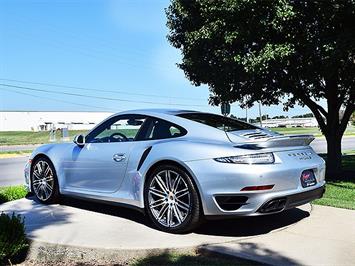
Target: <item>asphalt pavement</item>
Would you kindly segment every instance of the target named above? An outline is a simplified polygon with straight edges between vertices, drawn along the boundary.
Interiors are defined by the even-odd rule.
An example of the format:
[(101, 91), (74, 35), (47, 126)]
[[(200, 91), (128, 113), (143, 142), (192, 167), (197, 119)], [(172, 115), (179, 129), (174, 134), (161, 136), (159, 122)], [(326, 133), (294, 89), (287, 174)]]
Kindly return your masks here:
[[(23, 184), (23, 172), (24, 166), (27, 160), (27, 157), (17, 157), (15, 158), (0, 159), (0, 186), (5, 186)], [(317, 138), (310, 144), (317, 153), (326, 153), (327, 150), (326, 141), (324, 138)], [(355, 150), (355, 137), (344, 137), (342, 141), (342, 151), (349, 150)], [(21, 147), (17, 147), (18, 149)]]
[(27, 157), (22, 157), (10, 158), (0, 159), (0, 187), (2, 186), (6, 186), (23, 184), (24, 182), (24, 177), (23, 179), (24, 173), (24, 167), (26, 163), (28, 157), (26, 156)]
[[(316, 138), (311, 144), (312, 148), (318, 153), (326, 153), (327, 151), (327, 146), (326, 139), (324, 138)], [(353, 150), (355, 150), (355, 137), (349, 136), (344, 136), (342, 140), (342, 151)]]

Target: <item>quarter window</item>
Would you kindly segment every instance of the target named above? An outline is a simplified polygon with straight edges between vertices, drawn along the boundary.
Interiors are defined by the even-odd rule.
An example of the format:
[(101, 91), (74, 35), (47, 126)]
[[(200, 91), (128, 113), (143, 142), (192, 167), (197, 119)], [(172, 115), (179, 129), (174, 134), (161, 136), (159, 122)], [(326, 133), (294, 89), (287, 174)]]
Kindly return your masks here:
[(145, 129), (140, 133), (142, 133), (138, 138), (137, 136), (137, 140), (151, 140), (164, 139), (178, 137), (185, 135), (187, 132), (186, 130), (179, 126), (164, 120), (156, 118), (148, 118), (145, 124)]

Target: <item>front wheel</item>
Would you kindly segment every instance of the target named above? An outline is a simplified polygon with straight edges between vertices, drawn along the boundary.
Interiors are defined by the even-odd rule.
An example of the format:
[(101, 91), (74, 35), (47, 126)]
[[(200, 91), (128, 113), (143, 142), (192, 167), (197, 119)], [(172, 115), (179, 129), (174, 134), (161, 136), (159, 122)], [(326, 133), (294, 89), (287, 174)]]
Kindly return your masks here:
[(32, 191), (40, 202), (48, 204), (51, 203), (55, 203), (59, 201), (59, 190), (57, 178), (55, 170), (53, 165), (49, 159), (44, 157), (34, 161), (31, 173), (31, 181)]
[(181, 233), (190, 231), (196, 227), (199, 224), (201, 212), (199, 196), (194, 184), (188, 174), (180, 168), (173, 165), (166, 165), (157, 167), (148, 178), (146, 184), (144, 193), (145, 199), (145, 205), (146, 211), (156, 227), (163, 231), (174, 233)]

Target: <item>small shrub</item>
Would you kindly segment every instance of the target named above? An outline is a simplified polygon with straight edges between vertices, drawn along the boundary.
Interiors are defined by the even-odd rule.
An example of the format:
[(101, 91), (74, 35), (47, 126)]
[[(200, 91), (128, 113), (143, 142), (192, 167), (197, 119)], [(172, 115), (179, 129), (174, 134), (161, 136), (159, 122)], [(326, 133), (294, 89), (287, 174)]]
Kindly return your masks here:
[(0, 188), (0, 204), (3, 203), (23, 198), (27, 195), (27, 191), (24, 186), (12, 186), (8, 187)]
[(8, 263), (12, 261), (15, 263), (21, 261), (28, 248), (28, 244), (25, 233), (24, 219), (19, 215), (12, 214), (11, 216), (1, 212), (0, 217), (0, 265)]

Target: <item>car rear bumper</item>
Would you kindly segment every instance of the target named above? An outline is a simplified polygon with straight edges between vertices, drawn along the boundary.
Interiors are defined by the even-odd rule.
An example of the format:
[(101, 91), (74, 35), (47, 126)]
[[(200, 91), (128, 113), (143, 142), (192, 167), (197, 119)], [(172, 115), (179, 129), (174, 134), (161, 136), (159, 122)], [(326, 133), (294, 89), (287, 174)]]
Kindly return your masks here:
[(264, 214), (269, 213), (273, 213), (278, 212), (295, 207), (305, 204), (316, 199), (318, 199), (322, 197), (325, 191), (325, 184), (324, 186), (316, 188), (316, 189), (308, 191), (290, 195), (288, 196), (275, 198), (267, 201), (258, 209), (257, 213), (262, 213)]
[[(208, 220), (220, 219), (238, 217), (253, 216), (257, 216), (268, 215), (282, 212), (288, 209), (294, 208), (310, 202), (317, 199), (321, 198), (325, 192), (325, 183), (324, 185), (308, 191), (304, 192), (286, 195), (287, 196), (272, 197), (262, 202), (259, 208), (255, 210), (249, 211), (245, 211), (240, 209), (235, 211), (228, 212), (222, 211), (215, 212), (214, 214), (209, 214), (205, 215)], [(245, 206), (247, 207), (247, 203)]]
[[(223, 163), (216, 162), (212, 160), (191, 161), (186, 163), (193, 174), (200, 193), (204, 214), (207, 216), (246, 216), (263, 215), (277, 212), (304, 204), (321, 197), (324, 191), (325, 179), (325, 163), (318, 155), (313, 152), (310, 160), (302, 160), (293, 155), (294, 152), (285, 152), (276, 154), (278, 161), (273, 164), (267, 165), (250, 165)], [(308, 187), (303, 187), (301, 180), (301, 175), (306, 170), (312, 170), (317, 183)], [(268, 204), (271, 205), (281, 205), (275, 207), (275, 210), (271, 210), (272, 206), (265, 207), (265, 204), (278, 200), (278, 204)], [(259, 186), (268, 188), (260, 190), (246, 189), (252, 187), (259, 187)], [(292, 153), (291, 157), (288, 153)]]

